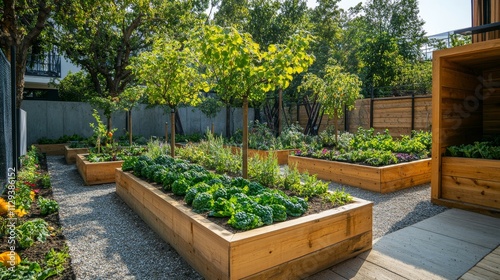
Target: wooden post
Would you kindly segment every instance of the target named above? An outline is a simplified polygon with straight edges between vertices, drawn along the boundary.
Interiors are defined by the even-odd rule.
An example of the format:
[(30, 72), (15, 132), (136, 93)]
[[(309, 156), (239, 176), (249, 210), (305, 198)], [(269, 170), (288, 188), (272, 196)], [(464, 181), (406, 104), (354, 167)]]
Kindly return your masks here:
[(169, 143), (168, 142), (168, 122), (165, 122), (165, 144)]
[(412, 132), (415, 128), (415, 96), (413, 91), (412, 93), (411, 98), (411, 130)]
[(374, 108), (373, 102), (374, 104), (374, 91), (373, 87), (371, 87), (371, 91), (370, 108), (370, 127), (368, 128), (372, 128), (373, 126), (373, 114), (374, 116), (373, 112)]
[(171, 145), (170, 149), (171, 151), (171, 156), (174, 157), (175, 157), (175, 108), (171, 108)]
[(244, 95), (246, 96), (243, 96), (243, 130), (242, 149), (242, 177), (246, 179), (248, 178), (248, 96)]

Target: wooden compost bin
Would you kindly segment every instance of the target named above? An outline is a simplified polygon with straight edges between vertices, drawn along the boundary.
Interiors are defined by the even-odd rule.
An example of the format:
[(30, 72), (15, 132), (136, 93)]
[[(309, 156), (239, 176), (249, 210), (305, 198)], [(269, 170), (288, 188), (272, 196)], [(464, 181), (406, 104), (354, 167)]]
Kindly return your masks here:
[(296, 166), (299, 171), (317, 175), (317, 178), (322, 179), (381, 193), (386, 193), (427, 183), (429, 183), (431, 178), (431, 159), (424, 159), (411, 162), (389, 165), (387, 166), (377, 167), (311, 158), (290, 155), (288, 161), (290, 167)]
[(34, 145), (41, 153), (45, 153), (47, 155), (65, 155), (65, 148), (66, 144), (34, 144)]
[(115, 168), (121, 168), (123, 161), (97, 162), (90, 162), (85, 159), (88, 154), (78, 154), (76, 157), (76, 162), (77, 168), (86, 185), (93, 185), (109, 183), (115, 183)]
[(72, 164), (76, 163), (76, 155), (81, 154), (86, 154), (90, 151), (89, 150), (88, 148), (70, 148), (70, 147), (66, 145), (65, 148), (65, 154), (64, 152), (66, 163), (68, 164)]
[(243, 232), (232, 233), (186, 207), (184, 203), (176, 201), (153, 185), (117, 168), (116, 173), (116, 192), (147, 224), (167, 242), (194, 268), (207, 279), (301, 279), (372, 248), (372, 202), (357, 199), (352, 203), (341, 207)]
[(500, 136), (500, 39), (492, 40), (433, 52), (433, 103), (432, 194), (432, 201), (437, 204), (482, 212), (487, 214), (500, 215), (500, 161), (480, 159), (454, 158), (444, 156), (447, 147), (462, 144), (470, 144), (481, 139), (485, 136)]

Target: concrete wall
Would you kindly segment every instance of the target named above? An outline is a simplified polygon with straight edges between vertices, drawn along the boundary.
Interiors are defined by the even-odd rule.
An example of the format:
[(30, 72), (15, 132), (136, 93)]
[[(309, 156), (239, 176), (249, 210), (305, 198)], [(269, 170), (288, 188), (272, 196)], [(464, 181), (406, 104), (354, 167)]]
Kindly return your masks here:
[[(72, 102), (50, 101), (26, 100), (22, 104), (21, 108), (27, 112), (27, 141), (28, 145), (34, 144), (40, 138), (45, 137), (53, 139), (66, 135), (78, 134), (87, 137), (92, 135), (92, 130), (88, 124), (96, 121), (92, 116), (92, 108), (88, 103)], [(133, 134), (147, 137), (154, 136), (165, 136), (165, 122), (169, 122), (170, 117), (166, 109), (162, 107), (146, 108), (146, 105), (139, 105), (132, 112)], [(203, 115), (198, 109), (188, 107), (179, 109), (179, 114), (185, 134), (200, 133), (204, 133), (211, 124), (210, 120)], [(118, 137), (124, 134), (126, 130), (126, 113), (122, 111), (113, 115), (112, 120), (113, 127), (118, 129), (115, 134)], [(240, 108), (233, 108), (231, 122), (232, 131), (242, 127), (242, 114)], [(223, 109), (214, 120), (216, 133), (220, 134), (225, 132), (225, 109)], [(253, 109), (249, 110), (249, 120), (253, 120)], [(107, 120), (101, 115), (102, 122)], [(168, 128), (170, 132), (170, 123)]]
[(12, 121), (13, 121), (11, 101), (12, 94), (10, 65), (3, 53), (0, 49), (0, 124), (0, 191), (2, 194), (9, 177), (9, 168), (15, 168), (12, 131)]

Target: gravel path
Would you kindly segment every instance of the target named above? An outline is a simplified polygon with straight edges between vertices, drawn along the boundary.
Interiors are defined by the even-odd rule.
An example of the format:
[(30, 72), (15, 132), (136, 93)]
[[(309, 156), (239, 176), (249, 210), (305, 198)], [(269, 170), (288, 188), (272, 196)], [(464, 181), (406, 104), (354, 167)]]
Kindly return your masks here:
[[(85, 186), (74, 165), (67, 165), (62, 157), (48, 157), (48, 165), (52, 180), (54, 196), (60, 205), (60, 215), (64, 234), (67, 238), (74, 271), (78, 279), (204, 279), (185, 262), (172, 247), (157, 236), (115, 193), (115, 183), (96, 186)], [(446, 208), (430, 204), (430, 185), (425, 185), (389, 194), (380, 194), (346, 186), (342, 186), (332, 183), (330, 189), (343, 188), (353, 196), (374, 202), (373, 215), (373, 235), (374, 239), (443, 212)]]
[(107, 184), (96, 186), (84, 186), (75, 165), (66, 165), (63, 157), (48, 157), (48, 165), (55, 199), (60, 205), (60, 218), (63, 225), (63, 233), (67, 239), (73, 266), (77, 279), (152, 279), (204, 279), (185, 262), (175, 250), (155, 234), (115, 193), (115, 184)]

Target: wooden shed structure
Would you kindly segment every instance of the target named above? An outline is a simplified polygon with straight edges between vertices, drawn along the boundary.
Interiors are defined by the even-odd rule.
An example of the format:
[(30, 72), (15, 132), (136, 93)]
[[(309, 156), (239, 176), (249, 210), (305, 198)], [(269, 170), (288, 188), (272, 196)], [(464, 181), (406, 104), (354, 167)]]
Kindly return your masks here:
[[(447, 147), (454, 145), (469, 144), (482, 139), (486, 136), (500, 136), (500, 31), (495, 29), (500, 28), (500, 0), (472, 0), (474, 26), (470, 30), (474, 37), (474, 44), (437, 51), (433, 55), (433, 98), (432, 102), (433, 112), (432, 188), (432, 201), (437, 204), (477, 211), (496, 216), (500, 216), (500, 160), (460, 158), (444, 156)], [(494, 18), (498, 22), (491, 22)]]

